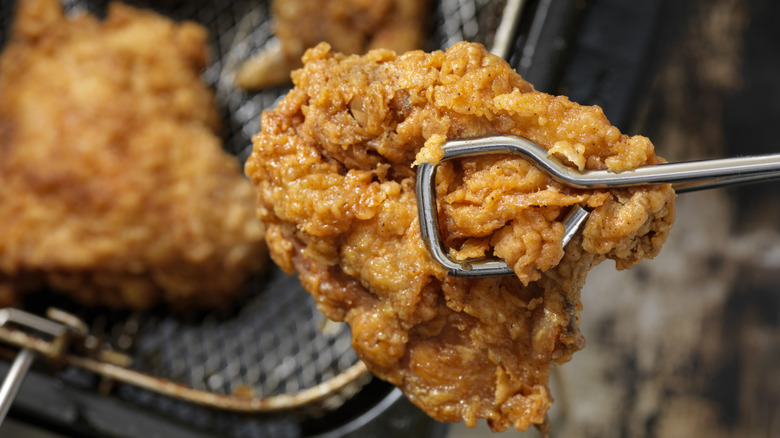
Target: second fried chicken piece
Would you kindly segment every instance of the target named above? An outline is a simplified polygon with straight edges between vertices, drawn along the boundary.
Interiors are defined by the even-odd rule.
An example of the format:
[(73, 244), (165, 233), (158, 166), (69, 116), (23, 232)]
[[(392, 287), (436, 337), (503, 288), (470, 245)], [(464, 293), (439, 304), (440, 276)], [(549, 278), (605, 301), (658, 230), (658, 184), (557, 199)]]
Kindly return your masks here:
[[(542, 424), (552, 400), (547, 384), (553, 362), (565, 362), (585, 344), (579, 329), (579, 293), (589, 269), (606, 258), (614, 259), (621, 269), (659, 252), (674, 219), (674, 191), (667, 185), (615, 190), (578, 190), (563, 186), (523, 159), (513, 156), (480, 156), (445, 162), (439, 168), (435, 180), (443, 238), (455, 259), (496, 255), (512, 266), (517, 275), (494, 278), (451, 278), (430, 256), (421, 240), (415, 192), (414, 159), (435, 160), (447, 139), (509, 133), (531, 139), (574, 167), (619, 171), (662, 162), (646, 137), (627, 137), (611, 126), (598, 107), (583, 107), (563, 98), (537, 92), (504, 62), (476, 44), (459, 43), (444, 52), (395, 54), (377, 49), (362, 57), (334, 54), (325, 43), (306, 53), (304, 68), (294, 73), (295, 86), (273, 111), (263, 113), (262, 130), (254, 139), (254, 150), (245, 169), (258, 189), (260, 210), (273, 259), (288, 272), (296, 271), (327, 317), (351, 324), (353, 348), (374, 374), (400, 387), (412, 402), (440, 421), (464, 421), (471, 426), (484, 417), (494, 430)], [(582, 233), (562, 249), (563, 217), (577, 203), (592, 209)]]
[(177, 307), (218, 305), (240, 289), (249, 275), (261, 267), (265, 255), (262, 228), (256, 219), (251, 185), (242, 177), (237, 160), (224, 152), (215, 133), (219, 124), (212, 91), (198, 77), (206, 62), (207, 33), (195, 23), (177, 23), (156, 14), (113, 3), (104, 22), (84, 13), (67, 20), (57, 0), (22, 0), (9, 41), (0, 60), (0, 305), (12, 305), (22, 291), (46, 285), (66, 292), (85, 303), (144, 309), (162, 300)]
[(399, 53), (421, 48), (424, 42), (429, 0), (274, 0), (272, 4), (272, 15), (279, 44), (269, 44), (261, 53), (244, 63), (236, 73), (236, 84), (243, 89), (255, 89), (288, 83), (290, 79), (290, 71), (301, 66), (301, 57), (306, 50), (323, 41), (327, 42), (337, 51), (349, 54), (362, 54), (371, 49), (382, 48), (393, 50)]

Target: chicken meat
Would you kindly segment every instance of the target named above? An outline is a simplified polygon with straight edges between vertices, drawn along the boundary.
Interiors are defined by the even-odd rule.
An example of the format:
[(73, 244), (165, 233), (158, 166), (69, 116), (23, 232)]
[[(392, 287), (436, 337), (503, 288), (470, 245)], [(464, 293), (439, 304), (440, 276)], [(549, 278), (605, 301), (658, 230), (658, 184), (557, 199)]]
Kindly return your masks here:
[[(621, 134), (597, 107), (580, 106), (564, 97), (537, 92), (503, 60), (488, 53), (482, 45), (462, 42), (445, 51), (398, 54), (379, 49), (362, 56), (337, 54), (325, 43), (306, 52), (304, 67), (292, 74), (295, 86), (272, 111), (266, 111), (245, 171), (257, 189), (260, 215), (266, 226), (266, 237), (273, 260), (287, 272), (296, 273), (327, 317), (350, 324), (353, 348), (374, 374), (400, 387), (409, 399), (438, 421), (465, 421), (470, 427), (483, 417), (495, 431), (541, 425), (552, 402), (548, 381), (553, 362), (564, 363), (585, 344), (578, 327), (581, 306), (579, 296), (588, 270), (610, 257), (621, 270), (658, 253), (674, 221), (674, 191), (668, 184), (632, 188), (583, 190), (563, 186), (521, 157), (500, 155), (470, 157), (440, 163), (434, 182), (444, 243), (454, 259), (499, 256), (517, 275), (485, 278), (452, 277), (431, 258), (421, 238), (415, 191), (415, 162), (436, 162), (442, 155), (441, 144), (450, 139), (502, 134), (521, 136), (541, 145), (550, 155), (577, 169), (605, 169), (616, 172), (662, 163), (648, 138)], [(563, 249), (564, 217), (577, 204), (591, 210), (581, 232)]]
[(0, 305), (16, 304), (22, 292), (43, 287), (64, 291), (84, 303), (143, 309), (162, 301), (178, 307), (219, 305), (242, 289), (247, 278), (262, 267), (267, 253), (263, 240), (263, 229), (256, 217), (252, 186), (243, 176), (236, 158), (224, 152), (218, 134), (220, 119), (211, 90), (199, 77), (207, 62), (207, 31), (193, 22), (176, 23), (157, 14), (116, 3), (111, 4), (103, 22), (88, 14), (66, 17), (58, 0), (20, 0), (8, 42), (0, 57)]

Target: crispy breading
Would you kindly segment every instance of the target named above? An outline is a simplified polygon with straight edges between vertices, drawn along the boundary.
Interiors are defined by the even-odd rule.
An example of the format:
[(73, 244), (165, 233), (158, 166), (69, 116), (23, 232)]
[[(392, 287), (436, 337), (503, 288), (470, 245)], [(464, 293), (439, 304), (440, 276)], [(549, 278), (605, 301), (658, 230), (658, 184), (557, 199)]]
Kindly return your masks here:
[(218, 305), (237, 292), (249, 276), (260, 268), (266, 255), (262, 225), (257, 222), (251, 185), (244, 179), (236, 159), (223, 151), (217, 134), (219, 119), (212, 92), (199, 76), (207, 61), (207, 32), (199, 25), (187, 22), (178, 24), (154, 13), (112, 3), (103, 22), (86, 13), (66, 19), (58, 0), (20, 0), (8, 45), (0, 57), (0, 281), (0, 298), (3, 305), (13, 304), (21, 291), (46, 285), (64, 291), (87, 304), (104, 304), (116, 307), (146, 308), (162, 300), (177, 307)]
[[(589, 269), (609, 256), (623, 269), (658, 253), (674, 219), (674, 191), (667, 185), (616, 190), (577, 190), (561, 185), (521, 158), (505, 156), (473, 157), (442, 163), (435, 178), (443, 240), (456, 258), (496, 254), (512, 266), (518, 275), (488, 278), (451, 278), (430, 256), (421, 240), (415, 193), (414, 159), (435, 159), (444, 140), (492, 134), (513, 134), (531, 139), (572, 165), (618, 171), (662, 162), (646, 137), (623, 135), (607, 121), (599, 107), (584, 107), (563, 98), (537, 92), (504, 62), (477, 44), (459, 43), (444, 52), (410, 52), (401, 56), (379, 49), (361, 57), (336, 54), (324, 43), (306, 53), (304, 68), (294, 73), (295, 86), (274, 110), (263, 113), (262, 130), (254, 139), (254, 150), (244, 169), (258, 189), (260, 211), (272, 257), (287, 272), (296, 271), (327, 317), (350, 323), (355, 351), (376, 375), (400, 387), (412, 402), (440, 421), (464, 421), (472, 427), (478, 418), (486, 418), (494, 430), (542, 424), (552, 399), (547, 386), (552, 362), (566, 362), (585, 342), (579, 330), (580, 291)], [(563, 218), (575, 203), (592, 209), (582, 233), (562, 250)]]
[(243, 89), (255, 89), (289, 83), (291, 70), (301, 66), (301, 58), (305, 51), (321, 42), (328, 42), (336, 51), (349, 54), (361, 54), (376, 48), (390, 49), (399, 53), (422, 48), (425, 40), (426, 20), (429, 10), (430, 0), (274, 0), (271, 5), (274, 28), (280, 44), (269, 44), (259, 54), (245, 62), (236, 72), (236, 84)]

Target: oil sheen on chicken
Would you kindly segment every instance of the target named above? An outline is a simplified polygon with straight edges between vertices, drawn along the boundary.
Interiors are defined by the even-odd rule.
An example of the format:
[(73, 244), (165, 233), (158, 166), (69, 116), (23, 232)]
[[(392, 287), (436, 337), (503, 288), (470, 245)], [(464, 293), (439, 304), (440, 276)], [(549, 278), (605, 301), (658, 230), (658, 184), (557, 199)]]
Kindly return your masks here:
[[(562, 186), (520, 157), (480, 156), (442, 163), (435, 182), (443, 237), (452, 257), (459, 259), (484, 256), (500, 256), (514, 269), (516, 276), (485, 278), (453, 278), (431, 259), (421, 239), (415, 193), (415, 161), (437, 161), (445, 140), (494, 134), (513, 134), (533, 140), (572, 168), (619, 171), (662, 162), (647, 137), (623, 135), (607, 121), (600, 108), (580, 106), (564, 97), (538, 93), (501, 59), (489, 54), (480, 44), (458, 43), (448, 50), (429, 53), (414, 51), (399, 56), (387, 50), (375, 50), (362, 57), (336, 54), (324, 43), (306, 53), (304, 67), (293, 74), (295, 86), (274, 110), (265, 112), (245, 171), (257, 188), (260, 215), (267, 227), (266, 236), (274, 261), (289, 273), (296, 272), (327, 317), (350, 323), (354, 349), (375, 375), (400, 387), (409, 399), (437, 420), (475, 422), (484, 417), (494, 430), (543, 424), (552, 398), (547, 384), (552, 364), (565, 362), (585, 344), (578, 327), (580, 307), (579, 294), (588, 270), (606, 258), (614, 259), (618, 268), (627, 268), (659, 251), (674, 221), (674, 191), (667, 185), (615, 190), (579, 190)], [(563, 250), (563, 218), (577, 203), (592, 210), (580, 234)]]

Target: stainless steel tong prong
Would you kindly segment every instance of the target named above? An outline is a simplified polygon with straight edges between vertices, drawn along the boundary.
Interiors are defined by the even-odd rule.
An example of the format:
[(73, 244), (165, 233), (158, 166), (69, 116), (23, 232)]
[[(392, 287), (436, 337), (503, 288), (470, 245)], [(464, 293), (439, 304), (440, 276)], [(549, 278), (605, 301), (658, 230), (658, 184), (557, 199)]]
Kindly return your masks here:
[[(457, 261), (450, 258), (444, 246), (439, 225), (434, 185), (436, 169), (439, 163), (452, 159), (489, 154), (507, 154), (524, 156), (559, 182), (572, 187), (585, 189), (631, 187), (656, 184), (670, 184), (679, 193), (754, 182), (760, 182), (780, 178), (780, 154), (776, 154), (660, 164), (617, 173), (603, 170), (579, 171), (565, 165), (553, 157), (548, 156), (547, 151), (529, 140), (513, 136), (492, 136), (448, 141), (443, 146), (444, 156), (437, 164), (423, 163), (417, 167), (417, 196), (421, 235), (433, 258), (448, 270), (449, 275), (472, 277), (502, 275), (508, 275), (514, 273), (503, 261), (495, 259), (485, 259)], [(580, 206), (575, 206), (564, 220), (565, 232), (563, 243), (564, 248), (587, 218), (588, 212)]]

